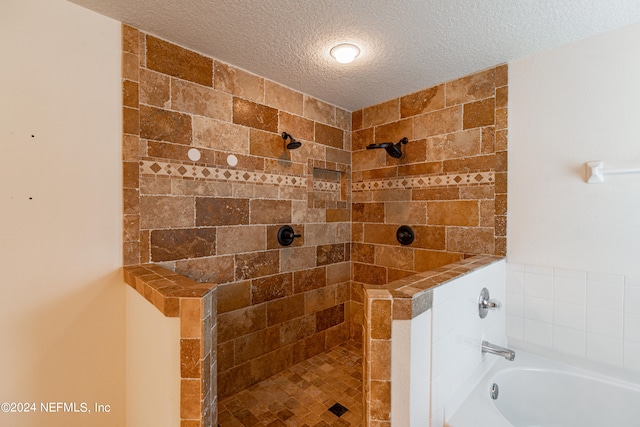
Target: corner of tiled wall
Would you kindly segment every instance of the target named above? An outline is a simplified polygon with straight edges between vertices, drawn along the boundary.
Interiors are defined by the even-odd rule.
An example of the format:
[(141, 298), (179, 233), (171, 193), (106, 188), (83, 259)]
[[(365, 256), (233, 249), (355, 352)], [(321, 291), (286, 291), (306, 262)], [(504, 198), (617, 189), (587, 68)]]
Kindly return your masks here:
[[(352, 281), (351, 301), (353, 324), (356, 329), (361, 322), (363, 285), (379, 286), (420, 272), (430, 270), (478, 254), (506, 255), (508, 65), (501, 65), (477, 73), (357, 111), (352, 113)], [(402, 147), (404, 154), (400, 159), (394, 159), (383, 150), (366, 150), (368, 144), (398, 141), (405, 136), (410, 141)], [(396, 239), (396, 231), (400, 225), (409, 225), (417, 236), (410, 246), (402, 246)]]
[[(218, 395), (226, 396), (348, 339), (354, 333), (351, 324), (350, 258), (351, 254), (351, 113), (263, 78), (123, 25), (123, 75), (124, 265), (157, 264), (199, 282), (217, 284), (216, 347)], [(279, 227), (289, 223), (301, 236), (290, 247), (283, 247), (275, 240)], [(285, 150), (281, 133), (286, 131), (303, 144), (297, 150)], [(202, 157), (194, 162), (188, 155), (189, 149), (197, 149)], [(193, 394), (193, 383), (186, 380), (184, 392)], [(237, 164), (228, 163), (229, 155), (237, 158)]]
[(602, 273), (556, 267), (538, 266), (525, 264), (507, 263), (507, 334), (510, 341), (523, 344), (544, 351), (550, 350), (564, 355), (640, 372), (640, 291), (640, 278), (617, 274)]

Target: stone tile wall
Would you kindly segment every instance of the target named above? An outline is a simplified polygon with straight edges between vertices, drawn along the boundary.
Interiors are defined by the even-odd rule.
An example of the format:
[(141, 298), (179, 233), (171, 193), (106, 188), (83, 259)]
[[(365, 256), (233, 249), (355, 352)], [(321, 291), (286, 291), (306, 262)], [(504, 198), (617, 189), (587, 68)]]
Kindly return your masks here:
[[(353, 284), (351, 310), (354, 331), (362, 321), (362, 285), (381, 285), (454, 262), (475, 254), (506, 255), (507, 119), (507, 66), (503, 65), (353, 112), (352, 155), (352, 241)], [(373, 143), (397, 142), (405, 136), (410, 141), (402, 146), (403, 156), (399, 159), (392, 158), (384, 149), (367, 150), (366, 146)], [(417, 236), (411, 245), (401, 246), (396, 239), (396, 230), (401, 225), (410, 225)]]
[[(217, 284), (217, 360), (219, 397), (227, 396), (349, 338), (350, 223), (351, 113), (244, 71), (180, 47), (125, 25), (123, 31), (124, 265), (155, 263), (198, 282)], [(288, 223), (301, 235), (290, 247), (281, 247), (276, 238), (279, 227)], [(302, 147), (291, 151), (284, 149), (283, 130), (302, 142)], [(189, 160), (188, 149), (197, 148), (202, 156), (197, 162)], [(233, 167), (226, 161), (230, 154), (239, 160)]]
[[(169, 43), (125, 25), (123, 29), (123, 108), (124, 266), (154, 263), (201, 283), (216, 283), (217, 315), (213, 326), (217, 331), (218, 394), (223, 398), (349, 338), (363, 338), (364, 285), (371, 289), (478, 254), (506, 254), (507, 72), (506, 64), (351, 113), (260, 77)], [(392, 158), (383, 150), (365, 150), (368, 144), (399, 140), (408, 137), (401, 160)], [(285, 249), (275, 240), (278, 228), (289, 223), (301, 236)], [(409, 225), (416, 231), (416, 242), (403, 247), (394, 239), (398, 225)], [(288, 151), (280, 135), (284, 130), (303, 143), (300, 149)], [(202, 158), (191, 162), (187, 152), (197, 147)], [(365, 361), (373, 356), (365, 339)], [(237, 166), (228, 164), (228, 155), (237, 157)]]

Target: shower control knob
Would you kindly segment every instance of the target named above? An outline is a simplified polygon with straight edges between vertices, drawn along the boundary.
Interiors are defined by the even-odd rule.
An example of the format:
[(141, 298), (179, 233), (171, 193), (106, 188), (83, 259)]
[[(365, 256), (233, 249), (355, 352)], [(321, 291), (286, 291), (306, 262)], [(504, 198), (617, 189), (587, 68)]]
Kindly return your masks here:
[(398, 228), (396, 232), (396, 238), (398, 242), (402, 245), (409, 245), (414, 242), (415, 236), (414, 231), (408, 226), (403, 225)]
[(487, 288), (483, 288), (478, 299), (478, 303), (479, 315), (482, 320), (487, 316), (489, 310), (501, 310), (502, 305), (499, 301), (494, 299), (490, 299), (489, 292)]
[(283, 246), (288, 246), (292, 244), (295, 238), (301, 237), (301, 234), (296, 234), (291, 226), (285, 225), (280, 228), (277, 235), (278, 242)]

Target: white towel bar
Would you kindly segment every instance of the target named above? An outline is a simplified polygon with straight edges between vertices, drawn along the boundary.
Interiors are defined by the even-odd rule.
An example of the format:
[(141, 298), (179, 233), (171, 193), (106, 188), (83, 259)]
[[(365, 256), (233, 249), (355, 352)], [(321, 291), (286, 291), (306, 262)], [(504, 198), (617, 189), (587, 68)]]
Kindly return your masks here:
[(604, 182), (604, 175), (625, 174), (640, 173), (640, 168), (616, 169), (603, 169), (604, 166), (603, 161), (594, 161), (585, 163), (587, 183), (599, 183)]

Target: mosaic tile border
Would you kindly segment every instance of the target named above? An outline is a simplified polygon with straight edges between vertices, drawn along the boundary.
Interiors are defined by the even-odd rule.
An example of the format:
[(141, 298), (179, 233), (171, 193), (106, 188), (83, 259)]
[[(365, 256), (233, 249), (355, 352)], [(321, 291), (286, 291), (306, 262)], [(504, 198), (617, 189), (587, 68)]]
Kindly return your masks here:
[(451, 186), (462, 186), (484, 184), (491, 184), (495, 183), (495, 171), (488, 171), (486, 172), (460, 173), (443, 175), (406, 177), (388, 179), (363, 181), (363, 182), (352, 183), (352, 191), (370, 191), (392, 189), (416, 189), (432, 187)]
[(338, 192), (341, 190), (341, 184), (339, 183), (314, 180), (313, 185), (313, 189), (317, 191)]
[(307, 188), (307, 178), (295, 176), (251, 171), (192, 165), (187, 165), (179, 163), (164, 162), (148, 160), (140, 161), (141, 174), (146, 175), (189, 178), (216, 181), (238, 182), (240, 183), (285, 186), (300, 188)]

